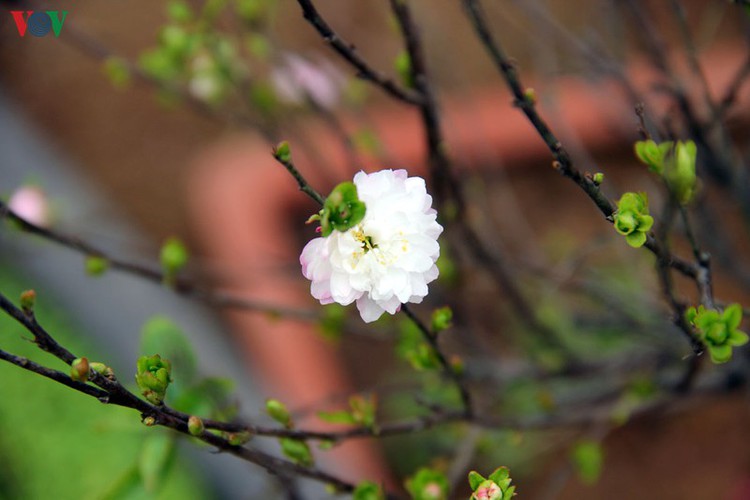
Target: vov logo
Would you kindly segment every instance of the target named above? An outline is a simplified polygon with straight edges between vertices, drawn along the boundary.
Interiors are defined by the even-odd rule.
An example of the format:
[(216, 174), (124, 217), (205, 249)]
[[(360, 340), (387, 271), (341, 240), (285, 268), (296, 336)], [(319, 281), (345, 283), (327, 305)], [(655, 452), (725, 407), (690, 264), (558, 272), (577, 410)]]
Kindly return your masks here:
[(36, 37), (44, 37), (51, 31), (54, 33), (55, 37), (59, 37), (61, 31), (68, 12), (69, 11), (10, 11), (15, 23), (20, 37), (25, 37), (27, 32)]

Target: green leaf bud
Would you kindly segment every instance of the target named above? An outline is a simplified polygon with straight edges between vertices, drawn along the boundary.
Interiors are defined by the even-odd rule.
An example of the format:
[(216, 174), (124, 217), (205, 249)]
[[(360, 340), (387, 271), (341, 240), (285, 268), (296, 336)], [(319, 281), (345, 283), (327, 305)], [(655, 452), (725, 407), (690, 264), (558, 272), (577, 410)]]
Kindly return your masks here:
[(593, 174), (592, 180), (594, 184), (598, 186), (602, 184), (604, 180), (604, 174), (600, 172)]
[(34, 314), (33, 312), (36, 300), (36, 292), (33, 290), (25, 290), (20, 295), (20, 301), (21, 309), (28, 315)]
[(71, 378), (75, 381), (82, 382), (87, 382), (89, 375), (89, 370), (90, 368), (89, 363), (86, 357), (76, 358), (71, 364), (71, 370), (70, 374)]
[(453, 314), (452, 309), (448, 306), (444, 306), (444, 307), (436, 309), (433, 311), (431, 319), (432, 331), (436, 333), (440, 332), (449, 328), (452, 326), (452, 322)]
[(171, 237), (163, 245), (161, 249), (160, 259), (166, 282), (172, 281), (176, 275), (187, 263), (189, 258), (189, 254), (184, 244), (177, 237)]
[(286, 406), (276, 399), (268, 399), (266, 402), (266, 411), (274, 420), (288, 428), (292, 427), (292, 418)]
[(188, 420), (187, 425), (189, 433), (194, 436), (199, 436), (204, 432), (205, 428), (204, 424), (201, 418), (194, 415), (191, 415)]
[(585, 440), (578, 443), (574, 448), (571, 454), (571, 458), (581, 480), (586, 484), (594, 484), (598, 479), (601, 473), (604, 458), (602, 449), (599, 443), (595, 441)]
[(737, 303), (727, 306), (721, 315), (718, 311), (708, 310), (701, 306), (697, 309), (692, 307), (686, 311), (685, 317), (688, 322), (694, 325), (698, 332), (698, 337), (707, 347), (711, 358), (714, 363), (723, 363), (729, 361), (732, 356), (732, 348), (741, 346), (747, 343), (750, 338), (745, 332), (738, 330), (742, 320), (742, 307)]
[(123, 89), (128, 87), (131, 82), (131, 73), (126, 61), (124, 59), (117, 57), (109, 57), (103, 62), (102, 70), (113, 86), (118, 89)]
[(114, 372), (111, 367), (108, 366), (103, 363), (99, 362), (89, 362), (90, 369), (111, 380), (114, 380), (115, 378)]
[(171, 363), (167, 360), (160, 357), (161, 356), (157, 354), (152, 356), (143, 356), (138, 359), (137, 364), (136, 382), (144, 397), (150, 402), (156, 405), (161, 405), (166, 394), (167, 389), (171, 380), (170, 376), (171, 372)]
[(295, 463), (302, 466), (309, 467), (314, 464), (313, 456), (307, 443), (298, 439), (288, 438), (281, 438), (279, 441), (282, 452), (285, 456)]
[(99, 256), (91, 255), (86, 258), (85, 263), (85, 269), (87, 274), (91, 276), (99, 276), (103, 274), (107, 270), (109, 266), (109, 262), (106, 258)]
[(273, 150), (273, 156), (280, 162), (285, 164), (291, 162), (291, 151), (289, 143), (286, 141), (281, 141)]
[(142, 419), (142, 422), (145, 426), (150, 427), (156, 425), (156, 419), (152, 416), (147, 416)]
[(394, 61), (394, 67), (403, 85), (409, 88), (414, 88), (415, 83), (412, 76), (411, 63), (411, 59), (408, 52), (404, 50), (397, 55)]
[(697, 183), (696, 166), (697, 147), (693, 141), (684, 142), (680, 141), (675, 145), (673, 156), (669, 160), (664, 174), (668, 184), (675, 197), (680, 204), (685, 205), (691, 201), (694, 195)]
[(636, 248), (642, 246), (647, 240), (647, 234), (653, 226), (654, 222), (653, 218), (648, 213), (648, 201), (645, 193), (636, 193), (630, 192), (622, 195), (619, 201), (617, 210), (613, 215), (614, 228), (620, 234), (626, 237), (626, 242), (631, 246)]
[(235, 446), (242, 446), (247, 443), (252, 439), (252, 434), (247, 431), (240, 431), (242, 432), (227, 433), (227, 439), (230, 445)]

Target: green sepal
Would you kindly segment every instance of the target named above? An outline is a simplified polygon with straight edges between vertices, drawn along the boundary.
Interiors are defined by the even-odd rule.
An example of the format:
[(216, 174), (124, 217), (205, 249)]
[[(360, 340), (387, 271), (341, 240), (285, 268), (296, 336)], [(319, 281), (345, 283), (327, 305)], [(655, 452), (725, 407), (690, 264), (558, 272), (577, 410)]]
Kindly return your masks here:
[(750, 338), (747, 333), (737, 330), (732, 330), (729, 336), (729, 343), (733, 346), (738, 347), (746, 344)]
[(709, 343), (708, 347), (710, 356), (712, 361), (717, 364), (721, 364), (727, 362), (731, 359), (732, 355), (732, 347), (730, 344), (716, 345), (710, 345)]
[(335, 187), (325, 201), (321, 215), (321, 234), (324, 238), (328, 236), (335, 230), (344, 232), (360, 223), (366, 214), (366, 205), (358, 199), (357, 187), (353, 183), (348, 181), (340, 184)]
[(476, 490), (481, 483), (485, 481), (485, 479), (482, 475), (477, 472), (472, 470), (468, 475), (468, 479), (471, 490)]
[(637, 232), (626, 235), (626, 241), (631, 247), (638, 248), (644, 245), (647, 240), (647, 235), (643, 232)]

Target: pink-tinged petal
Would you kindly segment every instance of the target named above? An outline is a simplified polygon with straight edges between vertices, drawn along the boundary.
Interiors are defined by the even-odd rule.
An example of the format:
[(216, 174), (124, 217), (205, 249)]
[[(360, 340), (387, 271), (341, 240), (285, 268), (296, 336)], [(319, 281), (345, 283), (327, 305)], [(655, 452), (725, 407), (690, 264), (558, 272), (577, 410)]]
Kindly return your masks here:
[(365, 295), (364, 295), (358, 299), (356, 304), (361, 317), (364, 322), (370, 323), (375, 321), (386, 311), (374, 301)]

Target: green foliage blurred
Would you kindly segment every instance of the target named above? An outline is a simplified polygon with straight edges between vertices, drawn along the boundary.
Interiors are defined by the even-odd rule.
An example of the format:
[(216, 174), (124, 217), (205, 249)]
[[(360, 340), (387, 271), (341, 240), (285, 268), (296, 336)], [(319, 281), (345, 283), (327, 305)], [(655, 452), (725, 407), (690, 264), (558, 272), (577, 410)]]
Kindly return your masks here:
[[(137, 413), (128, 409), (106, 406), (87, 396), (4, 362), (0, 367), (0, 430), (0, 498), (50, 499), (53, 491), (55, 499), (136, 499), (211, 498), (210, 490), (192, 466), (175, 453), (175, 443), (166, 430), (143, 427)], [(65, 345), (75, 352), (95, 360), (107, 361), (94, 351), (75, 323), (56, 306), (53, 298), (41, 294), (35, 309), (40, 321)], [(17, 323), (4, 314), (0, 319), (0, 332), (3, 349), (38, 361), (48, 366), (67, 372), (67, 366), (42, 352), (28, 341), (29, 334)], [(8, 296), (17, 296), (28, 283), (0, 267), (0, 281)], [(128, 384), (132, 378), (132, 373), (119, 373), (119, 378)]]

